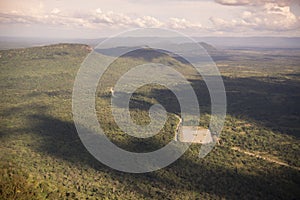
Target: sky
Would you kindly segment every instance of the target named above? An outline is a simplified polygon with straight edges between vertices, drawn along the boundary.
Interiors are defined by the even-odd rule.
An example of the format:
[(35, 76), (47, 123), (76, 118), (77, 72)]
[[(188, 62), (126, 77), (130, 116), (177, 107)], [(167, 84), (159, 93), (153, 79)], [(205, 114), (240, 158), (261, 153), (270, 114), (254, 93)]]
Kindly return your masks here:
[(77, 0), (0, 0), (0, 36), (27, 37), (50, 38), (91, 38), (108, 37), (133, 28), (141, 28), (148, 27), (172, 29), (193, 37), (212, 36), (240, 37), (257, 36), (271, 36), (300, 37), (300, 0), (91, 0), (87, 1)]

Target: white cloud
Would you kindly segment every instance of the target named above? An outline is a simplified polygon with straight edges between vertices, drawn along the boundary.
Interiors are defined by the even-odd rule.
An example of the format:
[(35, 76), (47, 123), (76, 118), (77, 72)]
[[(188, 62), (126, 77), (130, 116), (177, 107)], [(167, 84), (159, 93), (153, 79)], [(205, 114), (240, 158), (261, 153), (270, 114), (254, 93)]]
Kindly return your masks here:
[(65, 16), (59, 12), (53, 12), (51, 11), (50, 13), (36, 14), (30, 14), (22, 12), (18, 12), (0, 13), (0, 23), (5, 24), (3, 23), (10, 24), (15, 24), (36, 25), (57, 25), (70, 27), (74, 26), (81, 27), (90, 27), (90, 23), (85, 23), (86, 21), (82, 19), (78, 18), (74, 18)]
[(263, 5), (269, 3), (274, 3), (281, 7), (282, 7), (292, 4), (290, 3), (295, 3), (299, 0), (215, 0), (215, 2), (216, 2), (223, 5), (236, 6), (242, 6), (249, 5), (253, 6), (258, 5)]
[(98, 10), (97, 8), (96, 13), (87, 14), (86, 17), (82, 18), (83, 19), (87, 21), (87, 23), (99, 24), (112, 25), (118, 25), (122, 26), (130, 24), (131, 20), (129, 17), (123, 14), (112, 12), (114, 11), (104, 12)]
[(178, 29), (201, 28), (201, 25), (193, 23), (185, 19), (177, 18), (170, 18), (163, 22), (152, 16), (131, 17), (122, 13), (118, 13), (111, 11), (104, 12), (99, 8), (92, 12), (80, 12), (70, 13), (64, 12), (56, 8), (49, 12), (32, 13), (20, 12), (12, 12), (0, 13), (0, 23), (15, 24), (19, 24), (19, 23), (31, 25), (37, 24), (50, 25), (62, 25), (72, 27), (84, 27), (96, 29), (100, 26), (105, 26), (115, 28), (113, 29), (124, 27), (132, 27), (136, 28), (143, 27), (161, 27)]
[(277, 4), (271, 3), (267, 3), (258, 11), (252, 10), (244, 13), (242, 17), (247, 23), (252, 24), (253, 24), (254, 28), (263, 28), (271, 30), (280, 30), (278, 31), (287, 30), (291, 30), (295, 29), (300, 28), (300, 21), (299, 23), (300, 18), (296, 16), (296, 15), (292, 13), (289, 6), (280, 6)]
[(61, 12), (58, 8), (54, 8), (51, 12), (51, 14), (57, 14)]
[(101, 8), (97, 8), (96, 11), (96, 13), (102, 13), (102, 12)]
[(263, 31), (272, 31), (279, 32), (286, 31), (295, 30), (300, 28), (300, 17), (291, 12), (290, 6), (291, 0), (259, 0), (261, 1), (255, 0), (216, 0), (216, 2), (226, 5), (246, 5), (246, 10), (239, 16), (234, 19), (226, 20), (219, 18), (211, 17), (210, 20), (213, 24), (214, 30), (219, 31), (233, 31), (237, 32), (250, 30)]
[(163, 26), (163, 23), (157, 19), (153, 17), (149, 16), (144, 16), (140, 18), (138, 18), (132, 22), (134, 23), (132, 24), (136, 24), (139, 27), (158, 27)]
[(168, 22), (168, 27), (175, 29), (182, 29), (197, 28), (195, 29), (200, 28), (202, 28), (202, 25), (200, 24), (196, 24), (189, 21), (183, 18), (184, 19), (174, 18), (170, 18)]

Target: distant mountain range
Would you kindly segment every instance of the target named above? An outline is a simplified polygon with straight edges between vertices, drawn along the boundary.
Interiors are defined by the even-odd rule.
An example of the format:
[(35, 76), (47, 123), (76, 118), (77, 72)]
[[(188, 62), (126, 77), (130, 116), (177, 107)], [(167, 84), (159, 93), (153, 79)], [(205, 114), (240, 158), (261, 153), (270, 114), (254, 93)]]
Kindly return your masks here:
[[(201, 45), (205, 47), (205, 44), (210, 44), (209, 49), (213, 46), (219, 49), (243, 49), (254, 48), (258, 49), (287, 48), (300, 48), (300, 37), (195, 37), (194, 40), (198, 42), (205, 42)], [(101, 42), (105, 40), (105, 38), (91, 39), (75, 39), (35, 38), (8, 37), (7, 37), (0, 37), (0, 49), (23, 48), (25, 47), (40, 46), (59, 43), (76, 43), (87, 44), (93, 47), (97, 46)], [(170, 38), (162, 37), (128, 37), (126, 38), (115, 38), (108, 48), (116, 47), (121, 46), (136, 46), (142, 43), (162, 43), (170, 45), (176, 45), (186, 43), (186, 44), (191, 42), (191, 40), (188, 41), (184, 38), (174, 37)], [(185, 47), (182, 44), (181, 47)]]
[[(157, 45), (162, 48), (151, 48), (147, 45), (143, 46), (120, 46), (109, 48), (102, 48), (96, 47), (95, 50), (97, 52), (104, 55), (116, 57), (122, 56), (123, 57), (139, 58), (150, 62), (154, 59), (160, 57), (166, 56), (170, 56), (181, 62), (185, 63), (189, 62), (183, 58), (187, 58), (191, 61), (194, 62), (209, 61), (211, 58), (207, 55), (218, 55), (222, 53), (222, 51), (220, 51), (211, 45), (203, 42), (199, 42), (196, 46), (195, 43), (183, 43), (179, 44), (169, 43), (162, 43), (161, 45)], [(201, 46), (205, 50), (203, 51), (201, 50)], [(200, 50), (198, 49), (200, 45)]]

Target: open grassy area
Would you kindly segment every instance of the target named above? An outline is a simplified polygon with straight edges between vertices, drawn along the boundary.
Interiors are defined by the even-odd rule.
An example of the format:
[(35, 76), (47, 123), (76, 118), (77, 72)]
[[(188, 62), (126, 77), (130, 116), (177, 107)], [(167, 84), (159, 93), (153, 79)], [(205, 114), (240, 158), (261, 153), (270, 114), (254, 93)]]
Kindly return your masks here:
[[(265, 52), (232, 50), (226, 52), (226, 57), (216, 61), (222, 74), (227, 94), (228, 112), (220, 142), (206, 158), (198, 159), (199, 145), (194, 145), (178, 160), (166, 168), (154, 172), (142, 174), (129, 174), (116, 171), (100, 163), (89, 154), (79, 139), (72, 118), (72, 88), (77, 71), (90, 50), (88, 46), (76, 44), (60, 44), (50, 46), (0, 51), (0, 85), (1, 89), (0, 122), (0, 199), (173, 199), (300, 199), (300, 173), (300, 146), (299, 141), (300, 125), (300, 52), (296, 50), (288, 52), (282, 50)], [(149, 151), (160, 148), (173, 139), (177, 119), (174, 114), (180, 111), (174, 95), (164, 87), (148, 85), (140, 88), (132, 98), (131, 107), (133, 119), (140, 124), (149, 123), (148, 108), (157, 101), (165, 106), (169, 117), (166, 124), (159, 134), (150, 139), (136, 139), (125, 135), (116, 125), (110, 113), (108, 90), (98, 88), (96, 107), (99, 120), (110, 139), (124, 149), (139, 152)], [(186, 75), (193, 86), (200, 101), (201, 114), (200, 125), (207, 127), (209, 119), (209, 110), (210, 102), (205, 83), (190, 67), (170, 57), (154, 57), (150, 59), (173, 65), (179, 71)], [(141, 58), (124, 57), (115, 62), (102, 79), (105, 88), (109, 87), (122, 72), (127, 70), (132, 66), (146, 62)], [(249, 152), (288, 164), (282, 165), (244, 152)], [(236, 147), (242, 150), (237, 151)]]

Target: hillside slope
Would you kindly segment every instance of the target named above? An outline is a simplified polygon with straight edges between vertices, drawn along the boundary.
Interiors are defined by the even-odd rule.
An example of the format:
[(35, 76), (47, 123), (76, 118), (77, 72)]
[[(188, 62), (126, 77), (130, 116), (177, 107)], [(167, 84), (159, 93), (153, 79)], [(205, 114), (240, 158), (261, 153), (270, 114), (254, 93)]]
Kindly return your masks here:
[[(228, 114), (220, 144), (204, 159), (198, 159), (199, 145), (194, 145), (178, 160), (166, 168), (146, 174), (129, 174), (116, 171), (100, 163), (90, 155), (80, 141), (73, 122), (71, 102), (74, 79), (81, 63), (90, 51), (88, 45), (61, 44), (42, 47), (0, 51), (0, 74), (1, 102), (0, 111), (1, 115), (0, 128), (0, 199), (176, 199), (299, 199), (300, 174), (299, 169), (299, 110), (297, 106), (300, 100), (299, 94), (294, 91), (299, 91), (299, 62), (289, 58), (288, 64), (279, 62), (275, 65), (270, 60), (262, 67), (254, 58), (246, 60), (249, 64), (233, 63), (229, 60), (217, 63), (223, 76), (228, 98)], [(138, 90), (131, 103), (132, 117), (139, 124), (149, 123), (148, 108), (158, 102), (165, 106), (169, 117), (163, 130), (152, 139), (143, 140), (130, 137), (118, 129), (112, 118), (109, 107), (110, 102), (107, 89), (98, 88), (96, 108), (100, 122), (113, 142), (125, 149), (138, 152), (145, 152), (160, 148), (173, 138), (177, 122), (176, 114), (179, 110), (178, 103), (172, 93), (165, 88), (157, 86), (145, 86)], [(186, 75), (191, 82), (200, 101), (201, 114), (200, 125), (207, 126), (209, 121), (210, 103), (205, 83), (190, 67), (172, 58), (164, 56), (153, 58), (170, 65)], [(139, 58), (123, 57), (113, 64), (102, 81), (108, 86), (120, 75), (118, 70), (123, 71), (147, 61)], [(284, 166), (234, 150), (236, 146), (246, 152), (259, 152), (294, 167)]]

